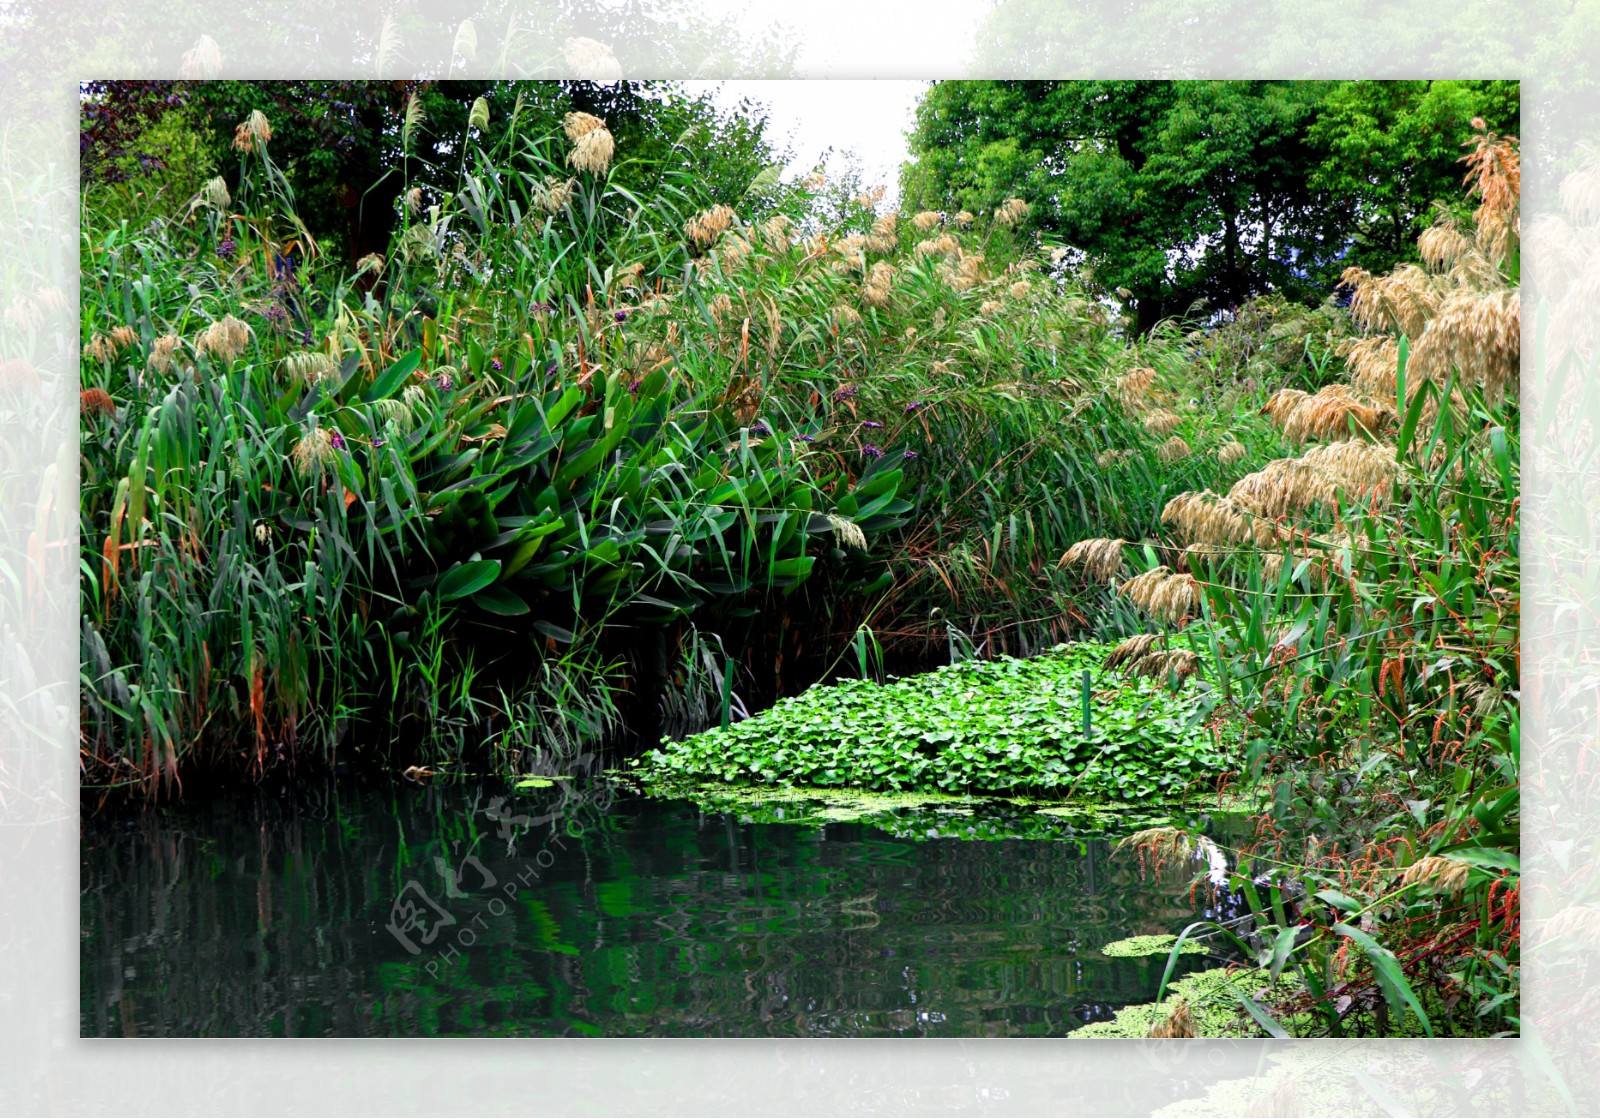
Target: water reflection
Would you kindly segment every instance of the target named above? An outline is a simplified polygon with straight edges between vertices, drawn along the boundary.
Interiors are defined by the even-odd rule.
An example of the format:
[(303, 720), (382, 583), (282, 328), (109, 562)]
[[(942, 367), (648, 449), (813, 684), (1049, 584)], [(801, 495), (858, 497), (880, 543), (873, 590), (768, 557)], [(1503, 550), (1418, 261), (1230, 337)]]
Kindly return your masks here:
[(85, 1036), (434, 1036), (438, 1035), (859, 1036), (1054, 1036), (1154, 995), (1164, 958), (1108, 959), (1095, 950), (1126, 935), (1176, 931), (1198, 915), (1186, 888), (1195, 867), (1168, 868), (1157, 880), (1129, 857), (1110, 858), (1107, 838), (985, 841), (901, 839), (863, 824), (831, 824), (822, 829), (751, 823), (677, 803), (595, 800), (592, 785), (509, 797), (504, 789), (441, 787), (329, 790), (292, 799), (244, 798), (85, 824), (82, 837), (81, 1028)]

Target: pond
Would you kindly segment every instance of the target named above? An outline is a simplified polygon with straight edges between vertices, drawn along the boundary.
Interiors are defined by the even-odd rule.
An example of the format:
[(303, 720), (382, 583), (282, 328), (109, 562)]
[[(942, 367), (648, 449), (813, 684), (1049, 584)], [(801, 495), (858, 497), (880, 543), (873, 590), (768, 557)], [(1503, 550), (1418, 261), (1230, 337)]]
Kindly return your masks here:
[[(81, 856), (81, 1034), (96, 1036), (1058, 1036), (1155, 995), (1165, 956), (1107, 957), (1099, 948), (1129, 935), (1176, 932), (1208, 911), (1205, 891), (1189, 891), (1194, 865), (1151, 870), (1130, 854), (1111, 855), (1115, 834), (1062, 832), (1056, 839), (970, 839), (971, 810), (805, 826), (630, 795), (605, 782), (572, 779), (531, 791), (459, 778), (426, 786), (323, 786), (289, 795), (236, 795), (131, 815), (85, 815)], [(1206, 955), (1184, 956), (1184, 970), (1209, 966)]]

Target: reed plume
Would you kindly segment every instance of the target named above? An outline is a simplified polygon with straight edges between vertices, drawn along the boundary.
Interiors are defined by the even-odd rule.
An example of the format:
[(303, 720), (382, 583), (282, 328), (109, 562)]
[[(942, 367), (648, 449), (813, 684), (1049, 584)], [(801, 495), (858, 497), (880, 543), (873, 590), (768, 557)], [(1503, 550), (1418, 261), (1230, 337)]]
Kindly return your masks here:
[(1143, 420), (1143, 426), (1153, 435), (1162, 436), (1171, 434), (1182, 422), (1181, 417), (1168, 409), (1157, 408), (1146, 414)]
[(1285, 438), (1291, 442), (1302, 443), (1311, 440), (1350, 436), (1354, 424), (1354, 433), (1376, 436), (1384, 426), (1396, 418), (1392, 410), (1380, 402), (1361, 398), (1347, 384), (1335, 383), (1326, 386), (1304, 400), (1288, 414), (1282, 425)]
[(1191, 454), (1191, 447), (1182, 437), (1174, 435), (1162, 444), (1157, 450), (1157, 458), (1164, 463), (1172, 463), (1187, 457)]
[(1057, 566), (1081, 565), (1088, 577), (1099, 580), (1110, 580), (1123, 566), (1123, 548), (1128, 542), (1120, 538), (1092, 538), (1076, 542), (1062, 556)]
[(1191, 575), (1174, 573), (1163, 564), (1125, 582), (1118, 588), (1124, 596), (1151, 615), (1177, 625), (1199, 608), (1198, 585)]
[(1400, 877), (1400, 885), (1405, 886), (1425, 884), (1436, 892), (1444, 894), (1459, 894), (1465, 886), (1471, 869), (1471, 864), (1447, 856), (1427, 855), (1406, 868)]

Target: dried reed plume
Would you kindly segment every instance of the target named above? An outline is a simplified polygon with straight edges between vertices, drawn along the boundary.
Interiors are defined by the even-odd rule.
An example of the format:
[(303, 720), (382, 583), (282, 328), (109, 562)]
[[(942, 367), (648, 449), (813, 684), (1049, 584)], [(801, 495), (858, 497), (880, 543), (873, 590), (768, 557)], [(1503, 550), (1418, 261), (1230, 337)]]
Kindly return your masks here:
[(1398, 344), (1395, 335), (1386, 334), (1367, 338), (1346, 339), (1340, 343), (1338, 352), (1343, 356), (1354, 388), (1369, 397), (1382, 400), (1395, 400), (1397, 389)]
[(834, 316), (840, 326), (849, 326), (861, 323), (861, 316), (854, 308), (846, 305), (836, 305), (834, 309)]
[(1160, 650), (1154, 647), (1161, 636), (1146, 634), (1127, 639), (1114, 648), (1103, 664), (1104, 669), (1118, 671), (1125, 675), (1164, 679), (1175, 677), (1182, 683), (1198, 673), (1199, 657), (1188, 649)]
[(721, 240), (716, 250), (716, 254), (726, 270), (736, 268), (748, 258), (751, 252), (751, 246), (745, 239), (736, 234), (729, 234)]
[(792, 240), (790, 232), (792, 221), (787, 215), (779, 214), (770, 218), (760, 226), (761, 234), (765, 244), (770, 251), (777, 253), (787, 252), (792, 246)]
[(968, 211), (962, 210), (957, 213), (953, 219), (954, 224), (959, 228), (964, 229), (969, 228), (973, 223), (975, 219), (974, 215)]
[(124, 325), (118, 325), (108, 334), (97, 334), (85, 345), (83, 353), (99, 362), (109, 362), (138, 341), (138, 336), (132, 329)]
[(1186, 1001), (1180, 998), (1175, 1003), (1167, 1018), (1151, 1026), (1147, 1034), (1148, 1038), (1192, 1038), (1196, 1037), (1193, 1019)]
[(1177, 625), (1199, 608), (1199, 593), (1197, 581), (1191, 575), (1174, 573), (1163, 564), (1120, 585), (1120, 593), (1150, 614)]
[(546, 177), (542, 184), (534, 187), (532, 193), (532, 202), (547, 214), (555, 214), (565, 208), (569, 201), (576, 183), (574, 179), (561, 180), (551, 177)]
[(236, 126), (233, 148), (242, 152), (253, 152), (259, 147), (263, 149), (271, 139), (272, 131), (267, 118), (260, 110), (252, 110), (247, 119)]
[(685, 224), (685, 235), (698, 246), (703, 248), (713, 243), (736, 222), (738, 216), (729, 206), (717, 204), (695, 216)]
[(995, 313), (1001, 310), (1002, 306), (998, 301), (992, 300), (987, 300), (980, 304), (979, 310), (979, 314), (983, 316), (987, 316)]
[(567, 158), (567, 163), (579, 172), (588, 172), (597, 176), (603, 176), (609, 167), (615, 148), (613, 136), (606, 128), (585, 133), (577, 142)]
[(1182, 437), (1174, 435), (1163, 443), (1157, 450), (1157, 456), (1160, 461), (1170, 463), (1189, 457), (1192, 452), (1190, 446)]
[(1229, 440), (1221, 445), (1217, 451), (1217, 457), (1220, 464), (1224, 466), (1230, 466), (1245, 458), (1248, 453), (1247, 448), (1241, 443), (1235, 440)]
[(569, 142), (576, 143), (586, 134), (607, 128), (604, 120), (589, 113), (574, 111), (566, 114), (563, 119), (563, 130)]
[(1115, 670), (1124, 665), (1135, 663), (1152, 651), (1162, 635), (1158, 634), (1141, 634), (1126, 639), (1114, 647), (1103, 663), (1105, 670)]
[(1141, 855), (1148, 856), (1158, 870), (1168, 860), (1181, 862), (1188, 859), (1195, 850), (1195, 843), (1188, 833), (1178, 828), (1168, 825), (1139, 830), (1123, 838), (1113, 849), (1113, 855), (1130, 848), (1141, 851)]
[(994, 213), (994, 219), (1000, 224), (1006, 226), (1013, 226), (1023, 219), (1030, 211), (1030, 205), (1022, 199), (1013, 197), (1006, 200)]
[(1275, 392), (1261, 411), (1276, 425), (1281, 428), (1286, 423), (1288, 418), (1311, 395), (1302, 390), (1291, 388), (1282, 388)]
[(1081, 565), (1089, 577), (1098, 580), (1108, 580), (1121, 570), (1123, 563), (1123, 548), (1128, 542), (1120, 538), (1091, 538), (1076, 542), (1062, 556), (1057, 566)]
[(1476, 248), (1498, 266), (1505, 261), (1520, 234), (1520, 144), (1514, 136), (1498, 137), (1487, 129), (1481, 117), (1471, 122), (1479, 134), (1465, 144), (1473, 149), (1461, 160), (1468, 165), (1467, 181), (1481, 201), (1473, 216)]
[(295, 470), (303, 477), (313, 477), (320, 478), (337, 455), (329, 433), (320, 428), (309, 429), (292, 450), (291, 457)]
[(931, 211), (921, 211), (914, 215), (912, 223), (918, 232), (927, 232), (941, 223), (942, 217), (939, 212)]
[(147, 362), (148, 368), (157, 373), (165, 373), (169, 371), (181, 340), (176, 335), (167, 334), (154, 339)]
[(915, 247), (916, 254), (923, 257), (936, 256), (953, 257), (960, 253), (960, 246), (954, 237), (947, 233), (936, 237), (923, 240), (917, 243)]
[(1435, 272), (1446, 272), (1458, 261), (1475, 251), (1474, 241), (1461, 232), (1454, 219), (1448, 212), (1442, 210), (1434, 223), (1418, 237), (1417, 244), (1422, 259), (1427, 267)]
[(113, 400), (107, 391), (101, 388), (91, 388), (80, 392), (80, 414), (84, 416), (111, 416), (115, 414), (115, 406)]
[(1324, 444), (1312, 448), (1302, 456), (1301, 461), (1317, 470), (1345, 492), (1347, 497), (1357, 500), (1371, 496), (1386, 500), (1398, 475), (1398, 466), (1393, 448), (1360, 440)]
[(879, 253), (891, 252), (898, 246), (897, 231), (898, 212), (888, 212), (875, 220), (870, 233), (866, 239), (866, 246), (869, 251)]
[(1280, 538), (1274, 522), (1258, 515), (1240, 501), (1205, 490), (1182, 493), (1169, 500), (1161, 514), (1162, 522), (1175, 528), (1184, 541), (1212, 545), (1254, 544), (1259, 547), (1275, 546)]
[(1452, 368), (1458, 369), (1463, 382), (1481, 388), (1490, 400), (1498, 399), (1516, 386), (1519, 374), (1521, 329), (1519, 292), (1501, 287), (1492, 291), (1458, 290), (1447, 297), (1414, 345), (1407, 373), (1415, 372), (1442, 387)]
[(1169, 435), (1181, 425), (1181, 417), (1168, 409), (1158, 408), (1146, 414), (1143, 420), (1143, 426), (1153, 435), (1160, 436)]
[(890, 289), (895, 270), (892, 265), (882, 260), (873, 265), (861, 291), (861, 299), (865, 304), (876, 307), (887, 307), (890, 301)]
[(1008, 290), (1010, 295), (1014, 299), (1021, 299), (1026, 298), (1031, 291), (1031, 285), (1029, 281), (1025, 280), (1020, 280), (1011, 284)]
[(1322, 473), (1299, 459), (1275, 459), (1261, 469), (1238, 480), (1230, 489), (1227, 496), (1261, 516), (1274, 520), (1303, 510), (1314, 504), (1331, 504), (1336, 496), (1333, 483)]
[(1439, 855), (1428, 855), (1406, 868), (1399, 880), (1402, 887), (1423, 883), (1439, 893), (1458, 895), (1466, 884), (1471, 867), (1469, 863)]
[(405, 205), (408, 212), (414, 216), (420, 215), (423, 208), (423, 192), (421, 187), (413, 186), (405, 193)]
[(1134, 456), (1135, 452), (1130, 449), (1110, 449), (1098, 453), (1096, 457), (1097, 465), (1103, 468), (1112, 466), (1119, 462)]
[(1149, 397), (1157, 375), (1153, 368), (1142, 367), (1131, 370), (1117, 378), (1116, 385), (1119, 401), (1125, 411), (1132, 412)]
[(1335, 383), (1326, 386), (1300, 403), (1288, 416), (1283, 425), (1284, 436), (1289, 441), (1299, 443), (1314, 439), (1348, 438), (1352, 433), (1352, 420), (1356, 436), (1364, 433), (1374, 437), (1396, 416), (1388, 406), (1376, 401), (1359, 397), (1347, 384)]
[(237, 358), (249, 343), (250, 329), (243, 321), (230, 314), (214, 322), (200, 335), (195, 344), (196, 351), (214, 356), (226, 364)]
[(852, 196), (852, 202), (864, 208), (871, 208), (884, 197), (886, 190), (885, 186), (879, 185)]
[(1341, 276), (1341, 283), (1354, 288), (1349, 308), (1353, 320), (1366, 331), (1396, 330), (1410, 337), (1417, 337), (1437, 309), (1441, 298), (1443, 281), (1414, 264), (1401, 264), (1385, 276), (1376, 276), (1358, 267), (1347, 268)]

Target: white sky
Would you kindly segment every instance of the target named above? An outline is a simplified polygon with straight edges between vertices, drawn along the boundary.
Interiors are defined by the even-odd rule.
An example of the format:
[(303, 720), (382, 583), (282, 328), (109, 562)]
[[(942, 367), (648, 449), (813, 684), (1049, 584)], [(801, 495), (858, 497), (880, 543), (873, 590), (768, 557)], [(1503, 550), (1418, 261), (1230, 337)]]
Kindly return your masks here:
[[(831, 145), (839, 157), (848, 151), (862, 171), (865, 185), (884, 184), (891, 203), (897, 194), (899, 169), (908, 155), (905, 134), (912, 124), (915, 104), (926, 87), (926, 80), (796, 80), (766, 81), (685, 82), (690, 92), (715, 91), (719, 105), (731, 106), (746, 96), (765, 103), (769, 107), (770, 136), (776, 147), (791, 147), (794, 157), (787, 167), (786, 178), (808, 173)], [(842, 171), (842, 163), (830, 165)]]
[[(929, 79), (968, 76), (975, 33), (992, 5), (988, 0), (801, 0), (785, 4), (769, 22), (799, 46), (794, 70), (810, 80), (685, 83), (697, 91), (722, 86), (718, 103), (731, 104), (747, 94), (769, 105), (773, 141), (794, 151), (786, 176), (808, 173), (828, 147), (853, 154), (867, 186), (884, 184), (890, 204), (897, 200), (899, 168), (908, 155), (904, 133), (912, 124), (914, 105)], [(709, 18), (728, 17), (749, 21), (751, 0), (701, 0), (700, 7)]]

